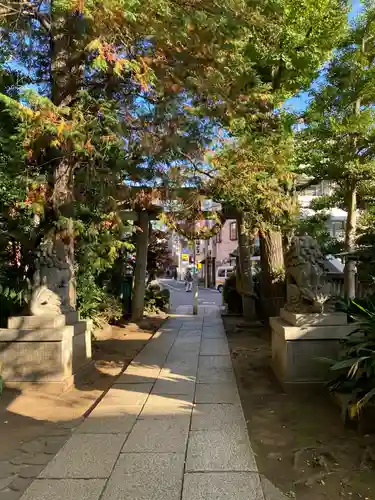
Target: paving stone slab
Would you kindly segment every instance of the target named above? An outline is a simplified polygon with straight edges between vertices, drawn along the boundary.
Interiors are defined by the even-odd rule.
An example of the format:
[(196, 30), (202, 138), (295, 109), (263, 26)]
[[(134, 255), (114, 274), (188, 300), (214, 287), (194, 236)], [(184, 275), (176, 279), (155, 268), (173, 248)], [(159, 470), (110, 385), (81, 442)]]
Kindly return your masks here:
[(99, 406), (95, 408), (82, 424), (77, 428), (76, 433), (87, 434), (127, 434), (131, 430), (135, 423), (138, 416), (142, 410), (142, 406), (131, 406), (129, 407), (120, 405), (118, 406)]
[(189, 338), (200, 339), (202, 335), (202, 330), (200, 329), (181, 329), (178, 334), (177, 340), (178, 339)]
[(163, 395), (151, 394), (142, 411), (138, 418), (141, 419), (151, 417), (157, 419), (162, 419), (169, 416), (182, 415), (191, 415), (193, 404), (192, 405), (193, 396), (187, 395), (177, 395), (173, 394), (167, 395)]
[(142, 375), (142, 376), (131, 374), (125, 373), (121, 375), (115, 380), (114, 385), (121, 384), (125, 384), (130, 383), (135, 384), (142, 383), (140, 384), (149, 383), (153, 384), (157, 378), (158, 373), (160, 373), (160, 369), (156, 374), (151, 374), (151, 373), (147, 376)]
[(191, 322), (187, 322), (182, 325), (179, 330), (178, 333), (179, 334), (186, 331), (197, 331), (201, 332), (203, 327), (203, 323), (202, 322), (196, 323)]
[(170, 361), (166, 363), (164, 368), (160, 372), (158, 380), (163, 379), (167, 380), (171, 378), (180, 378), (184, 380), (189, 379), (196, 376), (198, 367), (198, 357), (196, 357), (194, 361), (192, 360), (181, 360)]
[(178, 364), (188, 366), (193, 366), (197, 367), (199, 358), (199, 352), (185, 352), (181, 349), (173, 351), (169, 354), (163, 368), (169, 367)]
[(99, 405), (104, 406), (116, 406), (120, 405), (133, 406), (143, 406), (152, 388), (153, 383), (127, 384), (122, 384), (118, 383), (105, 394)]
[(136, 361), (136, 362), (144, 365), (159, 366), (161, 367), (164, 363), (169, 352), (170, 348), (170, 346), (163, 351), (159, 351), (151, 352), (151, 350), (146, 351), (148, 352), (143, 352), (137, 355), (135, 359), (132, 361)]
[(220, 339), (226, 340), (226, 335), (224, 331), (224, 330), (213, 328), (214, 329), (209, 328), (205, 328), (203, 329), (202, 338), (205, 339), (217, 339), (222, 340)]
[(258, 474), (237, 472), (221, 472), (219, 473), (192, 473), (185, 474), (182, 500), (264, 500), (263, 494), (261, 488)]
[(124, 373), (117, 378), (114, 385), (121, 384), (140, 384), (149, 383), (153, 384), (157, 378), (160, 372), (160, 366), (148, 365), (129, 365)]
[(45, 478), (78, 478), (82, 479), (89, 478), (105, 478), (109, 477), (125, 440), (126, 436), (118, 434), (74, 434), (55, 457), (47, 466), (42, 473), (40, 477)]
[(228, 344), (226, 339), (222, 339), (218, 338), (214, 339), (203, 338), (200, 352), (201, 356), (206, 355), (229, 355), (229, 349)]
[(55, 480), (39, 479), (34, 481), (21, 498), (21, 500), (98, 500), (105, 484), (105, 479), (99, 479), (82, 480), (78, 479), (63, 479)]
[(121, 455), (109, 480), (106, 488), (100, 500), (122, 500), (126, 499), (139, 500), (180, 500), (183, 476), (184, 462), (184, 454), (170, 454), (126, 453)]
[(156, 381), (156, 383), (162, 381), (186, 382), (195, 382), (196, 378), (197, 368), (187, 366), (183, 367), (182, 365), (178, 368), (176, 364), (174, 368), (165, 368), (160, 372), (160, 376)]
[(163, 379), (158, 379), (153, 387), (152, 394), (166, 395), (167, 394), (185, 394), (189, 396), (189, 399), (194, 396), (195, 388), (195, 380), (185, 380), (177, 378), (167, 380)]
[(236, 384), (201, 384), (199, 383), (196, 385), (195, 400), (196, 403), (223, 403), (240, 404), (240, 399), (237, 388)]
[(224, 384), (222, 383), (229, 384), (235, 384), (235, 377), (232, 368), (218, 368), (212, 367), (210, 368), (198, 368), (197, 381), (199, 383)]
[(164, 352), (171, 348), (177, 337), (178, 333), (176, 332), (172, 334), (168, 333), (163, 333), (158, 337), (154, 336), (144, 348), (140, 353), (146, 352), (150, 352), (151, 350), (160, 352)]
[(122, 453), (134, 452), (163, 453), (180, 453), (184, 454), (186, 450), (187, 441), (189, 430), (189, 419), (183, 419), (172, 419), (160, 420), (149, 419), (143, 420), (138, 420), (123, 446)]
[(224, 426), (229, 424), (238, 426), (242, 426), (243, 429), (246, 429), (245, 422), (241, 405), (229, 404), (197, 404), (194, 406), (191, 425), (191, 430), (219, 430)]
[(170, 364), (171, 360), (178, 361), (182, 361), (187, 359), (187, 365), (188, 361), (192, 364), (196, 365), (199, 357), (200, 351), (200, 345), (189, 344), (184, 347), (180, 346), (176, 348), (174, 347), (170, 352), (169, 356), (166, 361), (163, 368), (164, 368)]
[(237, 427), (229, 426), (221, 430), (195, 431), (191, 431), (189, 435), (187, 461), (186, 470), (190, 472), (193, 471), (257, 471), (255, 458), (251, 450), (248, 438), (247, 433)]
[(186, 347), (195, 346), (195, 347), (200, 346), (201, 341), (201, 337), (200, 335), (198, 336), (178, 336), (174, 344), (173, 349), (177, 349), (175, 348), (180, 347), (183, 349), (186, 349)]
[(199, 368), (228, 368), (232, 369), (232, 363), (231, 359), (229, 355), (205, 355), (199, 357)]

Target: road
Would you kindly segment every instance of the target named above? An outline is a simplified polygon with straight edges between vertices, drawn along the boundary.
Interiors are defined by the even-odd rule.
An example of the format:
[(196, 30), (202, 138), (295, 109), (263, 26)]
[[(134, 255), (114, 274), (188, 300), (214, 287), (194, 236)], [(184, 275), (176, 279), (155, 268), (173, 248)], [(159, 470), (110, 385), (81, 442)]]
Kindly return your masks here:
[[(185, 287), (184, 282), (178, 281), (171, 279), (161, 279), (160, 282), (162, 286), (169, 289), (171, 294), (171, 311), (175, 310), (178, 306), (185, 305), (193, 305), (193, 293), (185, 292)], [(198, 302), (199, 305), (213, 305), (222, 306), (222, 295), (218, 291), (199, 287)]]

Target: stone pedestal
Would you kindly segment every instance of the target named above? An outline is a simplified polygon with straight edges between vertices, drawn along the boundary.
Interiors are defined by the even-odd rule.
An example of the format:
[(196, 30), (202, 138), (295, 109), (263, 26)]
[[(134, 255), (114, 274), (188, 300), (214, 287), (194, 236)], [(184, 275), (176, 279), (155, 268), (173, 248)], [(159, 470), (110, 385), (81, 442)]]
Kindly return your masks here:
[(329, 367), (323, 363), (319, 362), (316, 358), (320, 357), (337, 358), (340, 339), (348, 335), (356, 329), (357, 325), (347, 323), (347, 315), (343, 313), (301, 314), (292, 313), (281, 308), (279, 317), (270, 318), (270, 325), (272, 329), (272, 367), (277, 377), (284, 387), (302, 383), (309, 384), (320, 384), (330, 379)]
[(72, 312), (64, 315), (52, 316), (33, 316), (13, 317), (8, 319), (8, 328), (0, 330), (0, 354), (1, 374), (5, 382), (6, 386), (19, 389), (38, 388), (54, 392), (63, 392), (72, 386), (77, 375), (90, 365), (91, 359), (91, 336), (92, 326), (90, 321), (80, 321), (76, 312)]

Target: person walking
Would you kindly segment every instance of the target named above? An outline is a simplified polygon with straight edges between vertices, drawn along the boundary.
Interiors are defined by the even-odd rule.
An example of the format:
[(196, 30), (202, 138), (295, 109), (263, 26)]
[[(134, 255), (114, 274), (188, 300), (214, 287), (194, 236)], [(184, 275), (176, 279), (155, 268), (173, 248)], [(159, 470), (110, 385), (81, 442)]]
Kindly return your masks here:
[(188, 268), (185, 275), (185, 288), (186, 292), (191, 292), (192, 290), (193, 276), (191, 271), (190, 268)]

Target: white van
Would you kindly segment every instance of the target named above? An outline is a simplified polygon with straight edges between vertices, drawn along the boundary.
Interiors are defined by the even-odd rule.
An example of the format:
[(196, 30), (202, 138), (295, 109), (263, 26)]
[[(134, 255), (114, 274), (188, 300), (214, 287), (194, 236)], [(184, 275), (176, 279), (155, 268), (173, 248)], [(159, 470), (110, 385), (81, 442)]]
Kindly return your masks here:
[(235, 267), (233, 266), (221, 266), (217, 268), (216, 273), (216, 287), (219, 292), (222, 292), (224, 284), (227, 278), (235, 271)]

